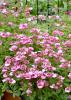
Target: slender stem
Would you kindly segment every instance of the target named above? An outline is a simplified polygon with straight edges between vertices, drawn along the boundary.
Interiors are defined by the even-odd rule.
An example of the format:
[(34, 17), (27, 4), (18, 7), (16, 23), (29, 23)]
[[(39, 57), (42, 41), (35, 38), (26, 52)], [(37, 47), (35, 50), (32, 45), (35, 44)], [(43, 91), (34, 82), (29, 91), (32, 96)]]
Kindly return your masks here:
[(26, 1), (26, 6), (27, 4), (27, 0)]
[(58, 1), (58, 16), (60, 11), (59, 10), (59, 0)]
[[(49, 0), (47, 0), (47, 18), (49, 18), (49, 4)], [(49, 19), (48, 20), (48, 33), (49, 31)]]
[(47, 0), (47, 18), (49, 15), (49, 0)]
[(38, 21), (38, 9), (39, 11), (38, 6), (38, 0), (37, 1), (37, 23)]

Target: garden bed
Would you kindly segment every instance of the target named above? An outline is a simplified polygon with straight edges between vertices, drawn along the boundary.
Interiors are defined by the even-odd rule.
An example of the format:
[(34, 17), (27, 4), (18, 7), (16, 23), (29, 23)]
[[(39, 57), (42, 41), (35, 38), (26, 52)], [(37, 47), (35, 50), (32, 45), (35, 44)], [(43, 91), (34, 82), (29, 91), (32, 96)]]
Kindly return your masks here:
[[(61, 4), (57, 7), (60, 7), (59, 11), (61, 13), (56, 13), (57, 9), (55, 8), (56, 10), (55, 13), (52, 13), (52, 7), (54, 3), (54, 6), (58, 5), (58, 2), (50, 2), (50, 9), (47, 9), (48, 15), (44, 14), (43, 13), (44, 10), (46, 13), (46, 7), (49, 5), (46, 5), (42, 0), (41, 4), (42, 6), (37, 5), (37, 8), (36, 6), (36, 2), (33, 4), (33, 3), (29, 1), (26, 6), (23, 6), (22, 3), (20, 7), (20, 3), (15, 3), (14, 5), (14, 2), (9, 4), (7, 3), (3, 3), (0, 14), (0, 97), (2, 97), (2, 100), (51, 100), (71, 100), (71, 73), (71, 21), (70, 17), (66, 14), (65, 15), (66, 10), (65, 6), (66, 2), (61, 2)], [(39, 14), (37, 10), (40, 10), (38, 9), (39, 7), (41, 12), (44, 15), (37, 15)], [(65, 5), (63, 10), (61, 5)], [(35, 5), (31, 7), (28, 5), (33, 5), (31, 4)], [(21, 10), (21, 6), (24, 8), (22, 9)], [(43, 9), (40, 9), (42, 8), (43, 5)], [(62, 9), (62, 10), (61, 12), (60, 9)], [(36, 9), (36, 14), (35, 12)]]

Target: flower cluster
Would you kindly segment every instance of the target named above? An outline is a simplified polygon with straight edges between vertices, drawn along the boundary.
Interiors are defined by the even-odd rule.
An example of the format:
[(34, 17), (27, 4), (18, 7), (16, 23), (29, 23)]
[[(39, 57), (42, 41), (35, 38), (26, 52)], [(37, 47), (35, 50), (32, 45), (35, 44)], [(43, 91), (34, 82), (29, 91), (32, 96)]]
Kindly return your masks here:
[(64, 34), (62, 31), (58, 30), (54, 30), (53, 33), (54, 35), (58, 35), (63, 36)]
[(0, 32), (0, 37), (5, 38), (10, 37), (12, 34), (9, 32)]
[(40, 21), (45, 21), (46, 20), (46, 16), (42, 15), (39, 15), (38, 18)]
[[(65, 78), (65, 76), (60, 75), (62, 74), (57, 73), (57, 70), (58, 68), (65, 69), (65, 70), (70, 68), (71, 66), (70, 64), (71, 62), (65, 59), (64, 56), (64, 45), (63, 43), (58, 36), (59, 35), (64, 35), (64, 33), (58, 30), (56, 30), (51, 34), (53, 35), (49, 35), (49, 33), (43, 32), (36, 28), (33, 28), (29, 31), (31, 32), (31, 36), (29, 36), (22, 34), (17, 34), (13, 35), (14, 41), (13, 41), (9, 44), (12, 46), (8, 49), (12, 52), (14, 52), (14, 54), (13, 56), (9, 56), (5, 57), (5, 62), (3, 66), (2, 72), (3, 74), (3, 78), (5, 78), (1, 81), (11, 84), (15, 84), (17, 81), (18, 78), (21, 82), (23, 80), (25, 84), (25, 80), (29, 81), (28, 82), (27, 88), (26, 92), (28, 96), (29, 95), (32, 93), (33, 80), (39, 90), (40, 89), (47, 87), (52, 89), (57, 90), (63, 87)], [(22, 24), (24, 25), (20, 25), (19, 29), (23, 29), (28, 28), (28, 25), (26, 24)], [(65, 88), (65, 92), (71, 92), (71, 88), (67, 87)], [(8, 36), (8, 32), (6, 35), (2, 35), (5, 33), (1, 33), (0, 37), (5, 37)], [(67, 77), (71, 80), (71, 72), (70, 72)], [(49, 81), (53, 79), (55, 80), (57, 80), (53, 83)], [(53, 61), (54, 63), (54, 64), (52, 63)]]
[(71, 46), (71, 34), (68, 35), (68, 40), (64, 43), (65, 47), (66, 47), (70, 48)]

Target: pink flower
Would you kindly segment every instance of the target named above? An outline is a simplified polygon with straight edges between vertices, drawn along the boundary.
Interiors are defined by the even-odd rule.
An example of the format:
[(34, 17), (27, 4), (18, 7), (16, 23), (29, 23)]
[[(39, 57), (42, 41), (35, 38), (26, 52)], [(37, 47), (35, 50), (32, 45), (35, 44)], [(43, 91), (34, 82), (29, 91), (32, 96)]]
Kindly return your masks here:
[(26, 91), (26, 94), (29, 96), (32, 92), (32, 91), (29, 87)]
[(67, 11), (67, 12), (64, 13), (70, 15), (71, 15), (71, 11)]
[(19, 27), (20, 30), (23, 30), (28, 28), (28, 24), (26, 23), (24, 24), (20, 24)]
[(60, 43), (55, 43), (55, 47), (58, 48), (60, 47)]
[(37, 17), (33, 16), (26, 19), (29, 21), (33, 21), (37, 19), (35, 18)]
[(10, 32), (0, 32), (0, 37), (5, 38), (6, 38), (12, 35)]
[(40, 90), (41, 89), (44, 87), (45, 87), (45, 85), (46, 81), (44, 80), (38, 80), (37, 82), (37, 86)]
[(71, 81), (71, 71), (68, 75), (68, 77)]
[(8, 78), (10, 77), (6, 78), (1, 81), (6, 82), (7, 82), (11, 84), (15, 84), (17, 82), (12, 78)]
[(52, 16), (48, 16), (49, 19), (52, 19), (54, 17)]
[(21, 61), (24, 57), (21, 53), (21, 56), (20, 54), (16, 56), (15, 59), (17, 61)]
[(71, 34), (69, 34), (68, 37), (69, 38), (71, 39)]
[(33, 28), (29, 31), (32, 33), (38, 33), (36, 34), (40, 33), (40, 29), (34, 28)]
[(65, 61), (66, 60), (62, 57), (59, 58), (61, 59), (59, 59), (61, 63), (64, 63)]
[(41, 63), (42, 61), (43, 60), (39, 57), (38, 56), (35, 60), (35, 64)]
[(3, 75), (4, 78), (7, 78), (7, 74), (5, 72)]
[(46, 16), (42, 15), (39, 15), (38, 18), (40, 21), (45, 21), (46, 20)]
[(12, 51), (16, 51), (18, 47), (15, 45), (11, 46), (12, 47), (8, 50)]
[(71, 91), (71, 87), (69, 86), (65, 88), (65, 92), (68, 93), (70, 93)]
[(60, 19), (60, 15), (59, 17), (57, 14), (56, 19)]
[(13, 33), (7, 32), (6, 33), (7, 37), (11, 36), (12, 34)]
[(66, 61), (62, 63), (61, 63), (60, 67), (63, 68), (70, 68), (71, 64), (70, 66), (70, 61)]
[(56, 84), (54, 84), (50, 85), (50, 88), (53, 89), (57, 90), (63, 86), (59, 83)]
[(16, 82), (12, 77), (9, 81), (10, 84), (15, 84)]
[(14, 26), (14, 23), (12, 22), (8, 22), (8, 26)]
[(55, 35), (63, 36), (64, 34), (62, 31), (58, 30), (54, 30), (52, 34)]
[(40, 79), (46, 79), (46, 74), (44, 68), (41, 72), (40, 71), (38, 75), (42, 78)]
[(3, 9), (2, 12), (4, 14), (8, 14), (8, 13), (7, 9)]
[(5, 73), (7, 72), (8, 68), (7, 67), (3, 67), (2, 72)]
[(64, 82), (62, 81), (66, 78), (62, 76), (58, 76), (58, 79), (62, 82)]
[(71, 47), (71, 40), (67, 40), (64, 44), (65, 47)]
[(23, 76), (25, 79), (30, 80), (31, 79), (31, 75), (29, 73), (25, 73)]
[(18, 12), (14, 12), (13, 14), (16, 18), (17, 16), (18, 18), (19, 14)]
[(11, 79), (10, 78), (6, 78), (1, 81), (3, 82), (7, 82)]
[(63, 50), (58, 50), (57, 55), (63, 55)]
[(5, 66), (8, 67), (6, 66), (10, 66), (11, 62), (11, 59), (7, 59), (5, 62)]
[(0, 37), (5, 38), (8, 36), (3, 32), (0, 32)]
[(58, 75), (56, 73), (52, 73), (52, 78), (56, 78)]

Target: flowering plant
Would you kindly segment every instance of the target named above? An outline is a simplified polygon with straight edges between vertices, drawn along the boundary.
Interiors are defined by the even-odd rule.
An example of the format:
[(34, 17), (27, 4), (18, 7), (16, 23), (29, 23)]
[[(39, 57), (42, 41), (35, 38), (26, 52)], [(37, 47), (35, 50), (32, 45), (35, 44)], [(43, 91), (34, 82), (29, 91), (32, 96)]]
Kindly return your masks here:
[[(70, 72), (71, 65), (71, 61), (70, 61), (65, 58), (65, 54), (68, 47), (71, 47), (71, 40), (70, 33), (68, 37), (70, 39), (67, 41), (66, 42), (61, 40), (60, 37), (64, 35), (64, 33), (59, 30), (57, 30), (53, 31), (51, 35), (49, 33), (45, 32), (41, 32), (40, 29), (35, 28), (31, 28), (29, 34), (30, 32), (30, 36), (23, 34), (7, 35), (10, 36), (14, 39), (13, 40), (10, 44), (11, 45), (9, 49), (12, 52), (14, 52), (12, 56), (6, 56), (5, 58), (5, 62), (2, 69), (3, 78), (2, 82), (7, 84), (6, 85), (8, 90), (16, 95), (21, 95), (21, 91), (22, 93), (22, 95), (26, 93), (28, 95), (30, 95), (34, 93), (35, 91), (39, 90), (49, 89), (54, 91), (58, 91), (62, 89), (66, 92), (69, 93), (71, 92), (71, 85), (69, 85), (69, 83), (71, 79), (71, 70)], [(24, 29), (29, 28), (28, 24), (27, 24), (23, 24), (19, 26), (19, 29), (26, 30)], [(1, 36), (4, 37), (6, 36), (2, 33)], [(68, 80), (68, 82), (66, 85), (66, 80)], [(27, 27), (25, 26), (27, 25)]]
[[(58, 29), (54, 30), (51, 34), (46, 32), (42, 32), (41, 29), (34, 27), (31, 23), (35, 21), (37, 18), (36, 16), (32, 16), (31, 17), (30, 12), (33, 9), (26, 8), (25, 10), (25, 14), (24, 14), (28, 22), (22, 23), (24, 22), (20, 22), (19, 27), (16, 22), (9, 21), (6, 23), (8, 29), (16, 34), (11, 34), (13, 33), (2, 31), (4, 32), (0, 32), (0, 47), (6, 45), (6, 48), (2, 48), (4, 54), (5, 52), (4, 50), (8, 49), (5, 55), (6, 56), (4, 62), (3, 60), (3, 65), (4, 66), (0, 67), (0, 85), (1, 91), (0, 89), (0, 94), (1, 96), (1, 92), (9, 91), (9, 92), (14, 94), (12, 95), (17, 95), (19, 96), (24, 95), (28, 94), (26, 95), (31, 99), (29, 100), (34, 100), (38, 99), (40, 100), (44, 100), (44, 96), (45, 98), (45, 100), (67, 100), (67, 96), (71, 93), (71, 87), (70, 83), (71, 79), (71, 60), (67, 58), (66, 54), (67, 55), (71, 47), (71, 33), (64, 41), (62, 37), (66, 36), (65, 35), (65, 33)], [(8, 11), (8, 9), (4, 9), (3, 8), (2, 13), (6, 19), (10, 13), (14, 16), (14, 20), (16, 18), (20, 20), (21, 21), (19, 18), (20, 15), (19, 12), (12, 11)], [(45, 21), (46, 19), (47, 18), (43, 15), (39, 15), (38, 18), (41, 21)], [(56, 19), (62, 19), (58, 16), (49, 16), (49, 18), (50, 20), (56, 17)], [(0, 25), (0, 26), (4, 26), (5, 23), (1, 22)], [(9, 42), (6, 44), (7, 40)], [(9, 45), (7, 49), (7, 44)], [(18, 33), (22, 33), (23, 34), (18, 34)], [(31, 28), (32, 25), (33, 27)], [(15, 33), (14, 31), (15, 29)], [(5, 41), (5, 45), (4, 43)], [(60, 98), (59, 96), (60, 94)]]

